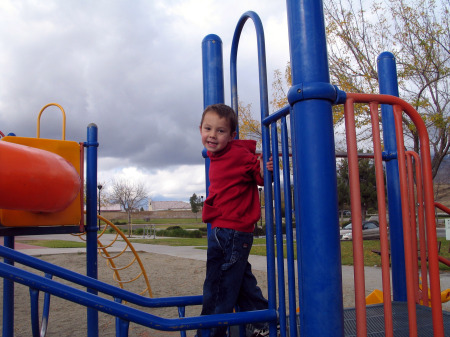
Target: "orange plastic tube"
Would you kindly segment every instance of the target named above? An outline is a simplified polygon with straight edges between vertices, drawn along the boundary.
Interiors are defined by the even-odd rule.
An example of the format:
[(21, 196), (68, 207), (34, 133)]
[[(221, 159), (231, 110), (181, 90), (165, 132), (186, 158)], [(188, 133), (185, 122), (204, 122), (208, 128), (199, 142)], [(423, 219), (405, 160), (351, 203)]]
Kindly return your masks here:
[(80, 177), (73, 165), (59, 155), (43, 150), (23, 145), (0, 141), (0, 208), (4, 209), (21, 210), (33, 212), (40, 212), (51, 213), (61, 211), (68, 207), (77, 196), (80, 190), (81, 184)]

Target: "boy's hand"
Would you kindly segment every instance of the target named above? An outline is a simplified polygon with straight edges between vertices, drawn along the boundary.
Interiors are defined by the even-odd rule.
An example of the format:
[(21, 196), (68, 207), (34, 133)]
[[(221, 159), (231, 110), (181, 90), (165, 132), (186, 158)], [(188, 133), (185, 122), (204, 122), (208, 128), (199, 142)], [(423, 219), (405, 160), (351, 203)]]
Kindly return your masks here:
[[(261, 177), (264, 177), (264, 169), (262, 153), (258, 158), (258, 159), (260, 162), (260, 173)], [(268, 171), (273, 172), (273, 160), (272, 155), (267, 162), (266, 165), (266, 169), (267, 167)]]
[(267, 166), (268, 171), (273, 172), (273, 160), (272, 155), (269, 159), (268, 163), (267, 161), (266, 168)]

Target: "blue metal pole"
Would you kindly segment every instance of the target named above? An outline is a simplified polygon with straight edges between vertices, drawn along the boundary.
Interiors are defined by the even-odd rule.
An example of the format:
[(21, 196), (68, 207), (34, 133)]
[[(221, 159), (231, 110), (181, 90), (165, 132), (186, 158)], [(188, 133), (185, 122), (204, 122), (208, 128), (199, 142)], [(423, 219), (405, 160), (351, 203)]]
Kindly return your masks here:
[[(94, 123), (88, 124), (87, 133), (87, 141), (84, 145), (87, 147), (86, 180), (86, 240), (87, 244), (86, 251), (87, 276), (97, 279), (98, 275), (97, 246), (97, 192), (97, 159), (98, 137), (98, 128)], [(88, 337), (98, 337), (98, 311), (89, 307), (87, 310), (87, 321)], [(97, 291), (92, 289), (87, 289), (88, 293), (97, 294)]]
[[(4, 278), (3, 281), (3, 321), (2, 336), (7, 337), (14, 337), (14, 281)], [(15, 236), (4, 236), (4, 246), (11, 249), (15, 248)], [(6, 257), (4, 260), (5, 264), (14, 265), (14, 261)]]
[[(220, 37), (214, 34), (209, 34), (202, 40), (202, 61), (203, 83), (203, 101), (204, 109), (211, 104), (225, 103), (224, 94), (223, 58), (222, 43)], [(206, 195), (207, 197), (209, 193), (209, 171), (210, 161), (206, 153), (206, 148), (202, 152), (203, 158), (205, 158)], [(207, 226), (208, 237), (209, 236), (211, 229), (210, 223)]]
[[(315, 87), (333, 88), (330, 84), (326, 47), (325, 30), (322, 1), (314, 0), (287, 0), (287, 7), (293, 88), (290, 90), (293, 97), (288, 98), (293, 108), (294, 143), (292, 147), (297, 166), (294, 168), (295, 182), (299, 185), (296, 194), (300, 208), (297, 229), (300, 233), (299, 252), (298, 260), (301, 267), (299, 296), (300, 302), (300, 335), (304, 337), (311, 336), (344, 336), (341, 258), (340, 247), (334, 134), (332, 114), (332, 103), (328, 98), (322, 97), (320, 91), (315, 91)], [(311, 99), (303, 99), (303, 88), (309, 88), (315, 93)]]
[[(275, 212), (275, 225), (276, 241), (277, 245), (276, 249), (277, 253), (277, 272), (278, 286), (279, 312), (279, 324), (283, 327), (280, 331), (282, 337), (286, 337), (286, 315), (284, 277), (284, 250), (282, 226), (281, 199), (280, 169), (279, 164), (279, 160), (273, 160), (273, 181)], [(278, 134), (277, 131), (277, 123), (272, 123), (271, 126), (272, 154), (274, 158), (279, 158)], [(286, 246), (286, 249), (291, 248)]]
[[(403, 232), (399, 175), (397, 155), (397, 148), (393, 110), (392, 105), (381, 105), (384, 147), (385, 149), (387, 192), (389, 215), (390, 240), (391, 248), (392, 281), (393, 295), (394, 301), (407, 301), (406, 282), (406, 277), (404, 251)], [(382, 52), (377, 59), (378, 64), (379, 86), (380, 94), (387, 94), (399, 97), (396, 65), (395, 56), (389, 52)]]
[(203, 39), (202, 43), (203, 89), (203, 96), (204, 108), (212, 104), (220, 103), (224, 103), (224, 88), (223, 65), (222, 41), (218, 35), (210, 34)]

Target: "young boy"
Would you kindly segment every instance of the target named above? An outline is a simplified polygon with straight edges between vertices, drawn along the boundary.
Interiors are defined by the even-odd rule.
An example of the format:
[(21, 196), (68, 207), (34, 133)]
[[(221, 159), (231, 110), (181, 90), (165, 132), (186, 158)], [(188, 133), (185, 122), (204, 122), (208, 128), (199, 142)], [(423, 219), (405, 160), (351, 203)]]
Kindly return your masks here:
[[(257, 185), (264, 185), (262, 158), (255, 155), (256, 141), (248, 140), (235, 140), (237, 123), (237, 116), (232, 108), (224, 104), (217, 104), (207, 107), (203, 113), (200, 126), (201, 139), (210, 160), (209, 177), (210, 181), (209, 194), (203, 206), (202, 218), (204, 223), (211, 223), (211, 232), (208, 238), (206, 278), (203, 289), (203, 302), (202, 315), (225, 313), (231, 313), (237, 304), (240, 311), (262, 310), (268, 308), (268, 302), (264, 297), (251, 270), (251, 266), (248, 260), (249, 253), (252, 246), (254, 226), (260, 218), (260, 206)], [(221, 337), (226, 335), (227, 327), (219, 327), (211, 330), (211, 336)], [(272, 172), (273, 164), (271, 158), (267, 163), (267, 168)], [(197, 335), (201, 337), (201, 330)]]

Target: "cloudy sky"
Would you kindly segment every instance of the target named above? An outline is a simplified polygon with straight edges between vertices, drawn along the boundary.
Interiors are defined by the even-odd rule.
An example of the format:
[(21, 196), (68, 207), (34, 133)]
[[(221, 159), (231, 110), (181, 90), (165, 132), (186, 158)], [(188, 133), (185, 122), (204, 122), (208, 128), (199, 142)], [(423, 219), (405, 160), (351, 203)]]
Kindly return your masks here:
[[(99, 181), (109, 184), (113, 179), (124, 178), (144, 182), (153, 200), (188, 200), (193, 193), (204, 194), (204, 170), (198, 126), (203, 106), (202, 81), (201, 42), (207, 34), (217, 34), (223, 40), (226, 95), (226, 103), (230, 104), (229, 83), (229, 58), (231, 41), (238, 20), (245, 11), (252, 10), (258, 13), (264, 25), (267, 51), (268, 79), (270, 88), (274, 69), (284, 69), (289, 58), (285, 2), (269, 0), (131, 0), (98, 0), (94, 1), (80, 0), (1, 0), (0, 8), (0, 131), (26, 137), (35, 137), (37, 114), (46, 103), (55, 102), (63, 106), (67, 116), (66, 140), (85, 141), (87, 124), (96, 123), (99, 129)], [(238, 81), (240, 99), (258, 109), (258, 90), (256, 40), (252, 22), (248, 21), (242, 34), (238, 57)], [(61, 137), (61, 113), (55, 108), (48, 108), (41, 118), (41, 137), (56, 139)]]

